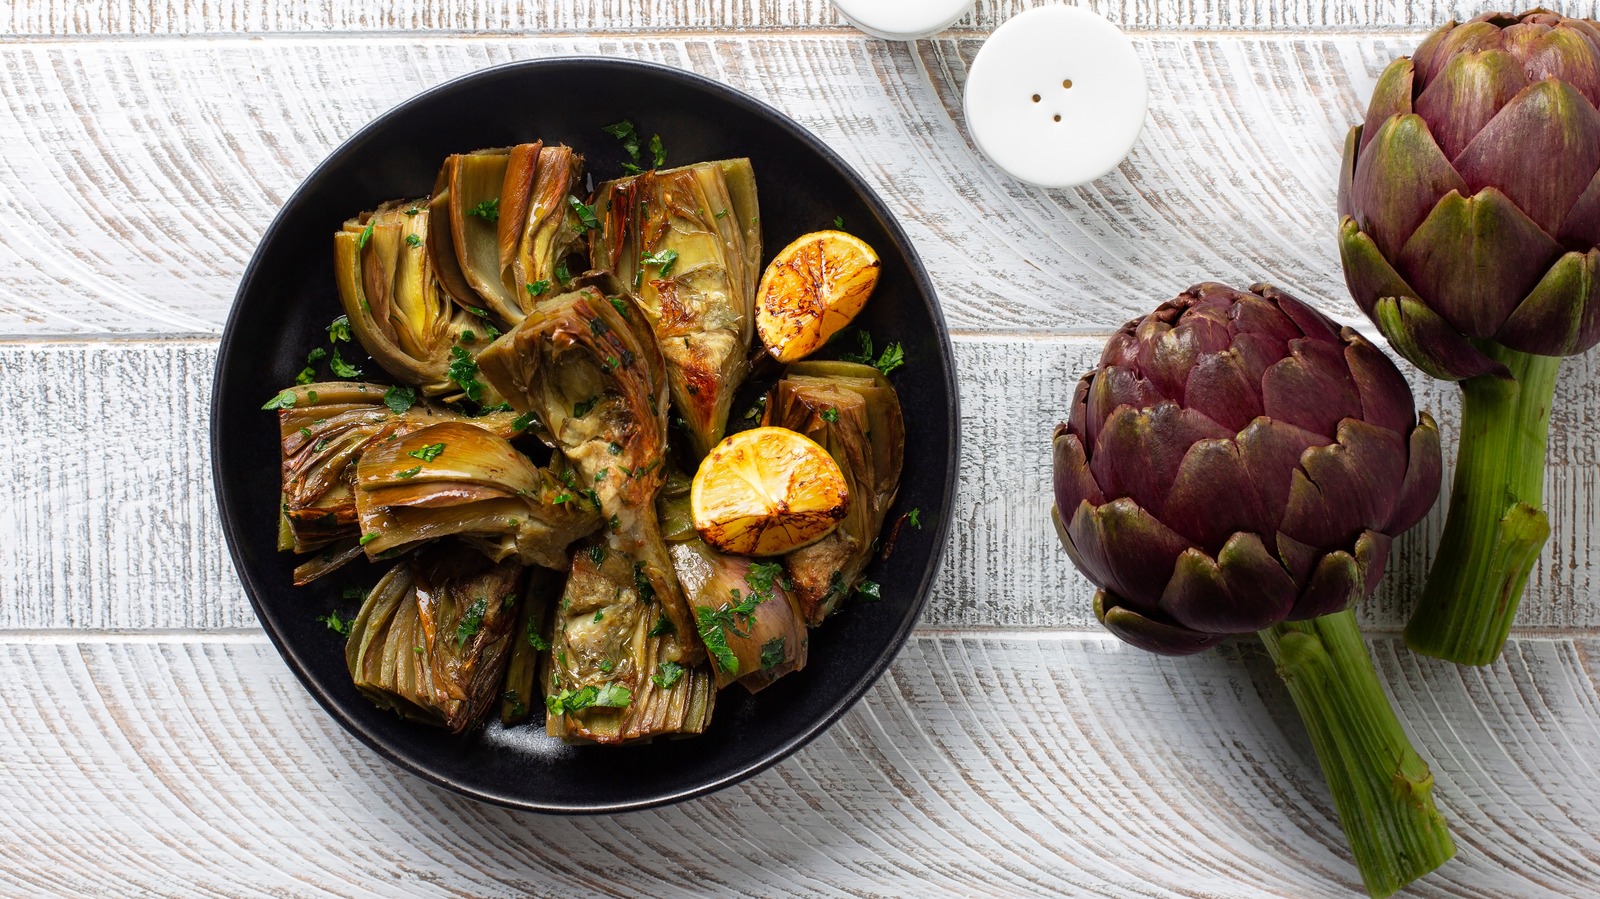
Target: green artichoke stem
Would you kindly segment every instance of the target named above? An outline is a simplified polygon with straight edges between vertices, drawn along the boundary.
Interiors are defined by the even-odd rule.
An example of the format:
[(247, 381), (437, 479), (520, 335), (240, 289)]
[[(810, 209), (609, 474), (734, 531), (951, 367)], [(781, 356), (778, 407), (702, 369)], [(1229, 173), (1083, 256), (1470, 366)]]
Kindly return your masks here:
[(1489, 343), (1482, 350), (1507, 366), (1514, 380), (1485, 376), (1462, 381), (1463, 406), (1459, 456), (1442, 540), (1420, 600), (1405, 631), (1406, 643), (1416, 652), (1462, 664), (1485, 665), (1499, 657), (1510, 630), (1528, 576), (1550, 534), (1542, 504), (1548, 424), (1560, 358), (1524, 354)]
[(1259, 632), (1305, 723), (1357, 866), (1371, 897), (1387, 897), (1449, 860), (1456, 853), (1453, 841), (1432, 797), (1434, 781), (1427, 763), (1412, 747), (1384, 691), (1352, 610), (1305, 621), (1283, 623)]

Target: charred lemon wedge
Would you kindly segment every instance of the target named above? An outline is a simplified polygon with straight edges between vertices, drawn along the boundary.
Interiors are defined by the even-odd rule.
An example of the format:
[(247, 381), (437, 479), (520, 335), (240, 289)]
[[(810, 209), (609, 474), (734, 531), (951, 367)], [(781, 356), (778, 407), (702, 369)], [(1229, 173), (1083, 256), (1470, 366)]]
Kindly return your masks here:
[(850, 323), (866, 303), (878, 281), (880, 260), (869, 244), (846, 232), (829, 230), (804, 235), (782, 250), (766, 269), (757, 292), (756, 328), (771, 355), (781, 363), (797, 362), (823, 346), (831, 336)]
[(846, 516), (850, 499), (842, 471), (825, 449), (807, 437), (785, 428), (761, 427), (730, 436), (717, 445), (702, 462), (692, 483), (690, 500), (695, 529), (705, 541), (723, 552), (755, 556), (777, 556), (815, 542), (833, 531)]

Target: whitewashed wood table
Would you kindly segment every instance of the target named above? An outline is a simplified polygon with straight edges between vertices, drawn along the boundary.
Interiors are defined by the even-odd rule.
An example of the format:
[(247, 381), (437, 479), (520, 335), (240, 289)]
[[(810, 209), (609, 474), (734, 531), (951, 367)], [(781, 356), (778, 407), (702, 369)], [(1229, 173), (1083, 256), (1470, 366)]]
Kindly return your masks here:
[[(959, 109), (965, 71), (987, 31), (1036, 0), (984, 0), (950, 33), (911, 45), (876, 41), (846, 27), (822, 0), (0, 0), (0, 443), (7, 461), (0, 538), (0, 894), (401, 895), (1297, 896), (1349, 894), (1359, 886), (1306, 738), (1263, 653), (1242, 643), (1198, 658), (1168, 661), (1124, 648), (1096, 629), (1087, 586), (1070, 568), (1048, 527), (1048, 438), (1077, 377), (1115, 326), (1196, 280), (1273, 281), (1346, 322), (1360, 318), (1343, 290), (1333, 241), (1335, 176), (1342, 142), (1384, 64), (1445, 20), (1483, 11), (1465, 0), (1097, 0), (1089, 4), (1129, 31), (1150, 72), (1153, 108), (1142, 141), (1118, 171), (1088, 188), (1048, 193), (1010, 182), (973, 151)], [(207, 406), (218, 335), (249, 252), (288, 193), (335, 144), (388, 107), (447, 78), (507, 60), (567, 54), (639, 57), (704, 72), (776, 105), (829, 141), (888, 199), (924, 255), (956, 339), (965, 422), (957, 522), (929, 613), (892, 671), (838, 726), (790, 760), (734, 789), (675, 807), (615, 817), (557, 820), (487, 808), (426, 785), (365, 752), (314, 704), (259, 630), (224, 550), (209, 480)], [(1410, 655), (1396, 637), (1438, 535), (1440, 513), (1399, 543), (1385, 588), (1364, 610), (1379, 668), (1438, 779), (1438, 801), (1457, 832), (1459, 858), (1413, 887), (1418, 896), (1572, 896), (1600, 894), (1600, 549), (1596, 544), (1600, 368), (1592, 357), (1567, 364), (1558, 387), (1547, 499), (1554, 531), (1503, 661), (1469, 670)], [(1450, 434), (1458, 411), (1452, 390), (1416, 382)], [(1572, 15), (1600, 13), (1594, 0), (1555, 4)]]

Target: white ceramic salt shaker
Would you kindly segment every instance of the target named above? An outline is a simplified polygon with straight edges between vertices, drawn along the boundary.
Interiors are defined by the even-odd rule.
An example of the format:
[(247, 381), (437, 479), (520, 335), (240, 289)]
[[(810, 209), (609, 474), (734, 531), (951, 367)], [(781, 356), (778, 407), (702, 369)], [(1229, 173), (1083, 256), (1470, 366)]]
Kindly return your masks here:
[(972, 8), (975, 0), (833, 0), (835, 6), (847, 21), (864, 32), (883, 39), (901, 41), (917, 40), (944, 31)]
[(1082, 8), (1058, 5), (1035, 8), (1017, 15), (1000, 26), (983, 45), (970, 67), (965, 90), (965, 109), (969, 131), (979, 148), (998, 166), (1020, 180), (1045, 188), (1063, 188), (1089, 183), (1112, 171), (1129, 154), (1141, 131), (1147, 109), (1148, 87), (1144, 70), (1127, 35), (1100, 16)]

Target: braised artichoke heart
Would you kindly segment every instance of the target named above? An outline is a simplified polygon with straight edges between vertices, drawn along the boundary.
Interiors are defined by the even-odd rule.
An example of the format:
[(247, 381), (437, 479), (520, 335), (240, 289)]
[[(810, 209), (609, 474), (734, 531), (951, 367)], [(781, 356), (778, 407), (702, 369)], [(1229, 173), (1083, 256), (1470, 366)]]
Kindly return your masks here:
[(578, 496), (557, 470), (538, 468), (504, 439), (470, 424), (455, 422), (431, 426), (383, 442), (364, 453), (357, 467), (354, 493), (365, 549), (370, 558), (394, 554), (439, 537), (458, 535), (495, 561), (514, 557), (527, 564), (557, 569), (565, 568), (567, 546), (598, 528), (600, 520), (591, 505)]
[(694, 663), (704, 656), (688, 637), (694, 630), (693, 619), (677, 582), (661, 536), (654, 500), (665, 479), (668, 398), (661, 356), (637, 306), (608, 275), (580, 279), (579, 289), (540, 304), (527, 318), (483, 352), (479, 359), (482, 374), (517, 410), (537, 416), (550, 443), (576, 468), (578, 489), (607, 522), (607, 544), (619, 554), (637, 559), (682, 643), (683, 663)]
[(809, 641), (806, 616), (790, 590), (781, 564), (719, 553), (697, 537), (673, 544), (670, 550), (678, 576), (696, 616), (698, 632), (707, 649), (718, 689), (736, 682), (755, 694), (785, 675), (803, 669), (807, 660)]
[(843, 472), (852, 499), (845, 519), (837, 529), (819, 541), (786, 555), (785, 565), (799, 603), (811, 625), (818, 625), (853, 589), (871, 558), (874, 542), (897, 495), (903, 463), (905, 433), (899, 398), (885, 376), (870, 366), (844, 362), (811, 361), (793, 364), (768, 396), (763, 424), (788, 428), (810, 437), (828, 451)]
[(696, 459), (703, 456), (723, 438), (732, 397), (747, 374), (754, 323), (755, 287), (760, 276), (761, 236), (754, 175), (748, 158), (650, 172), (603, 184), (596, 193), (595, 205), (602, 227), (590, 235), (592, 264), (609, 269), (634, 292), (654, 331), (666, 363), (673, 401), (688, 427)]
[(474, 326), (474, 317), (455, 307), (441, 288), (428, 252), (430, 216), (426, 201), (395, 201), (347, 221), (335, 237), (335, 277), (341, 304), (355, 337), (379, 365), (403, 383), (420, 387), (430, 397), (458, 393), (458, 384), (451, 378), (450, 367), (458, 335)]
[(500, 695), (524, 581), (524, 567), (514, 561), (493, 563), (476, 554), (441, 545), (432, 547), (390, 570), (368, 596), (354, 622), (346, 648), (346, 663), (357, 688), (376, 704), (406, 717), (461, 733), (482, 721)]

